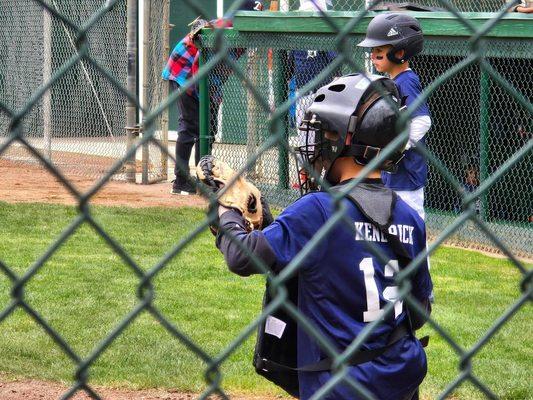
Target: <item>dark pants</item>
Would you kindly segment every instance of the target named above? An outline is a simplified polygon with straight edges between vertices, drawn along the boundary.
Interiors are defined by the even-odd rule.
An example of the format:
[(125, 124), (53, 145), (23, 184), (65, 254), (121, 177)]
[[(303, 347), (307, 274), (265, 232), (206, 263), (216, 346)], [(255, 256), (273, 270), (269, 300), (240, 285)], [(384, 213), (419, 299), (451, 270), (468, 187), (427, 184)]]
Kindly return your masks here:
[[(199, 101), (195, 96), (185, 93), (176, 100), (178, 111), (178, 136), (176, 142), (175, 154), (176, 158), (176, 164), (174, 170), (177, 185), (184, 185), (189, 177), (189, 161), (193, 146), (195, 146), (195, 164), (198, 164), (200, 156), (199, 141)], [(175, 91), (179, 89), (179, 85), (175, 81), (170, 81), (172, 90)]]

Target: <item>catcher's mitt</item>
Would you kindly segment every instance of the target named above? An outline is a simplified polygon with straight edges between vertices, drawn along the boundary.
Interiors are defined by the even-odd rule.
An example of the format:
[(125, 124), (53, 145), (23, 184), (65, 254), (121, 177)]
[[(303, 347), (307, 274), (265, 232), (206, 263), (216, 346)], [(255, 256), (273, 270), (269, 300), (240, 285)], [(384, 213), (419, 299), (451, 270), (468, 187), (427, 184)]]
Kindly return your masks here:
[[(261, 229), (263, 226), (263, 202), (259, 189), (239, 175), (235, 180), (225, 191), (218, 196), (218, 203), (226, 207), (235, 209), (241, 212), (246, 222), (248, 231), (255, 229)], [(197, 176), (200, 181), (216, 192), (226, 186), (226, 184), (234, 179), (237, 173), (226, 163), (217, 159), (211, 155), (207, 155), (202, 157), (196, 169)]]

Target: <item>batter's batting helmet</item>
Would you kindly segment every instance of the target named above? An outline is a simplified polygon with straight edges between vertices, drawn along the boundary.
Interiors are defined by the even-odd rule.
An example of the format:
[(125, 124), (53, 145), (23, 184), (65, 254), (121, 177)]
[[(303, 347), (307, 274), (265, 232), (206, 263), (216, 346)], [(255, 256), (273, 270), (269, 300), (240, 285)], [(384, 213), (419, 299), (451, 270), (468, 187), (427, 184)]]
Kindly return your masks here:
[[(337, 184), (329, 179), (328, 175), (333, 162), (339, 157), (353, 157), (357, 163), (365, 165), (378, 155), (380, 151), (399, 135), (396, 124), (400, 114), (401, 103), (396, 85), (391, 79), (377, 75), (365, 75), (357, 73), (341, 77), (319, 89), (299, 129), (306, 131), (306, 143), (295, 148), (300, 157), (299, 161), (304, 161), (309, 165), (298, 165), (299, 172), (310, 165), (318, 174), (322, 174), (329, 183)], [(403, 144), (381, 164), (380, 169), (387, 171), (394, 172), (402, 156), (408, 137)], [(300, 183), (302, 194), (318, 187), (315, 179), (310, 175), (306, 181)]]
[[(419, 53), (423, 50), (423, 34), (419, 22), (413, 17), (399, 13), (385, 13), (377, 16), (372, 19), (368, 26), (366, 36), (364, 40), (357, 45), (361, 47), (375, 47), (387, 45), (392, 45), (391, 49), (387, 54), (387, 58), (391, 61), (399, 64), (408, 60)], [(396, 57), (396, 53), (401, 50), (404, 50), (404, 55), (400, 59)]]

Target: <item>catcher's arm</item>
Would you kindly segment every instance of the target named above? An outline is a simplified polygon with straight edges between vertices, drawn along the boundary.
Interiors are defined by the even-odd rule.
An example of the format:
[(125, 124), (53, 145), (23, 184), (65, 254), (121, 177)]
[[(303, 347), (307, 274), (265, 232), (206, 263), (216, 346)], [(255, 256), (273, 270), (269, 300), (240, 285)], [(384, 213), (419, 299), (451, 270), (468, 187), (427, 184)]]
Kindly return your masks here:
[[(216, 244), (217, 248), (223, 253), (229, 270), (241, 276), (247, 276), (264, 272), (256, 267), (256, 265), (249, 256), (250, 252), (255, 257), (260, 259), (269, 267), (275, 266), (276, 258), (274, 251), (261, 231), (255, 230), (251, 232), (247, 232), (244, 227), (244, 220), (242, 216), (238, 211), (219, 206), (220, 218), (219, 225), (221, 234), (217, 235)], [(244, 251), (243, 247), (249, 250), (249, 252)], [(242, 246), (238, 246), (237, 242), (240, 242)]]

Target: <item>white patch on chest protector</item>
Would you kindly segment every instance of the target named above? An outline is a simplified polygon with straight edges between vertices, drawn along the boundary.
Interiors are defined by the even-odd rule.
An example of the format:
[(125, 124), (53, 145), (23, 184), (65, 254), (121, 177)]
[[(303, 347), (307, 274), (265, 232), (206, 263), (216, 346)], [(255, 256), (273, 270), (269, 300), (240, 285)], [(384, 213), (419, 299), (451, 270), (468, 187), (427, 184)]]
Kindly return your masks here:
[(272, 316), (268, 316), (266, 320), (265, 329), (265, 333), (281, 338), (283, 334), (287, 324), (283, 321), (279, 319)]

